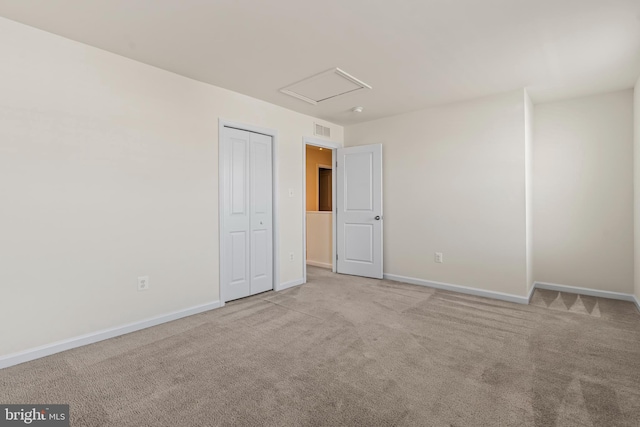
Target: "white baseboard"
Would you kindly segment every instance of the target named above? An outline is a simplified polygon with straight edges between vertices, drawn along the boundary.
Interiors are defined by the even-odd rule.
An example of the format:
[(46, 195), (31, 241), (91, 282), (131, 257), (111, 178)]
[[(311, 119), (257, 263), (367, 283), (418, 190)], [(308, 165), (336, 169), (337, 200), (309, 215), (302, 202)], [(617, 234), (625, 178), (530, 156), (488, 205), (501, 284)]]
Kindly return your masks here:
[(310, 260), (306, 260), (306, 264), (312, 266), (328, 269), (332, 269), (333, 267), (333, 265), (329, 263), (324, 263)]
[(214, 301), (209, 303), (173, 312), (163, 315), (132, 323), (87, 334), (11, 354), (0, 356), (0, 369), (12, 366), (75, 348), (123, 335), (182, 318), (221, 307), (220, 301)]
[(633, 294), (629, 294), (591, 289), (544, 282), (535, 282), (526, 297), (510, 294), (485, 290), (447, 283), (426, 280), (391, 274), (384, 274), (384, 279), (392, 280), (405, 283), (435, 288), (495, 299), (524, 304), (529, 304), (535, 289), (542, 289), (574, 293), (585, 295), (634, 302), (640, 312), (640, 299)]
[(535, 291), (536, 287), (536, 285), (535, 281), (532, 285), (527, 298), (527, 304), (529, 304)]
[(478, 296), (512, 302), (522, 304), (528, 304), (530, 296), (529, 297), (485, 290), (447, 283), (432, 281), (396, 275), (394, 274), (384, 274), (382, 278), (400, 282), (456, 292)]
[(298, 278), (300, 279), (295, 279), (291, 281), (280, 284), (277, 290), (275, 291), (281, 291), (286, 289), (304, 284), (304, 278)]
[(636, 302), (636, 299), (634, 295), (630, 294), (592, 289), (545, 282), (535, 282), (535, 288), (569, 293), (573, 293), (597, 297)]

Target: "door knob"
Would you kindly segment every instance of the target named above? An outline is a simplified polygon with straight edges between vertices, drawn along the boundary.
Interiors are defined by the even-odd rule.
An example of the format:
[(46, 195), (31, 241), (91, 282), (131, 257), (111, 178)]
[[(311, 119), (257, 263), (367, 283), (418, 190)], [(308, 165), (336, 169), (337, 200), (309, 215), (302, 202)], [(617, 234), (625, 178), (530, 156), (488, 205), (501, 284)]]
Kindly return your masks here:
[(382, 218), (379, 216), (375, 216), (375, 220), (379, 220)]

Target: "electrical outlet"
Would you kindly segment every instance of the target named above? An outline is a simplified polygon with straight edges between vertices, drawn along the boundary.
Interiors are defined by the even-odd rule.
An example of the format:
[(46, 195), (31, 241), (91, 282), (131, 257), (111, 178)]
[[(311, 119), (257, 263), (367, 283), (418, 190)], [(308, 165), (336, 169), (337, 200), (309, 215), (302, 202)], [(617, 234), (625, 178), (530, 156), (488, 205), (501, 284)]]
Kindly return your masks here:
[(289, 254), (289, 259), (290, 261), (294, 261), (294, 254), (295, 253), (291, 252)]
[(147, 276), (142, 276), (138, 277), (138, 285), (137, 287), (138, 291), (142, 291), (150, 289), (149, 288), (149, 277)]
[(443, 263), (443, 253), (439, 252), (436, 252), (435, 255), (435, 262), (438, 263)]

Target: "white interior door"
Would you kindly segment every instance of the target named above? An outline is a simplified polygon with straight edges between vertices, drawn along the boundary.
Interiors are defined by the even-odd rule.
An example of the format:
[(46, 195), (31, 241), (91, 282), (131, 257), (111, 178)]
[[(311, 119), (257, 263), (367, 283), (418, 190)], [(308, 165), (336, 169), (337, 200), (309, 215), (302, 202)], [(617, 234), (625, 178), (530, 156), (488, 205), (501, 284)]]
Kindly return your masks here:
[(223, 242), (223, 250), (221, 254), (222, 282), (222, 299), (226, 301), (244, 297), (268, 290), (273, 288), (273, 248), (272, 203), (272, 164), (271, 137), (246, 131), (225, 127), (221, 143), (220, 154), (222, 158), (222, 177), (223, 181), (221, 202), (223, 203), (221, 238)]
[(338, 273), (377, 278), (383, 278), (383, 260), (382, 161), (382, 144), (369, 145), (337, 149), (337, 267)]

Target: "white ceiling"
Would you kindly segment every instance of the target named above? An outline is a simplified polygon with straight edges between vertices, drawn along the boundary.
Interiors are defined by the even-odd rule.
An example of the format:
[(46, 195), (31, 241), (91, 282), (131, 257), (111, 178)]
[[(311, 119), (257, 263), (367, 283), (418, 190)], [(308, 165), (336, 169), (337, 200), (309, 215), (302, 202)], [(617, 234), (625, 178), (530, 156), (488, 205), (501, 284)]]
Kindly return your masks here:
[[(0, 15), (57, 34), (186, 76), (265, 100), (290, 109), (345, 125), (470, 98), (526, 87), (535, 103), (631, 87), (640, 74), (640, 0), (205, 0), (0, 0)], [(373, 86), (372, 90), (360, 91), (326, 101), (314, 106), (279, 92), (280, 88), (336, 66)], [(366, 109), (359, 114), (350, 111), (358, 104)]]

